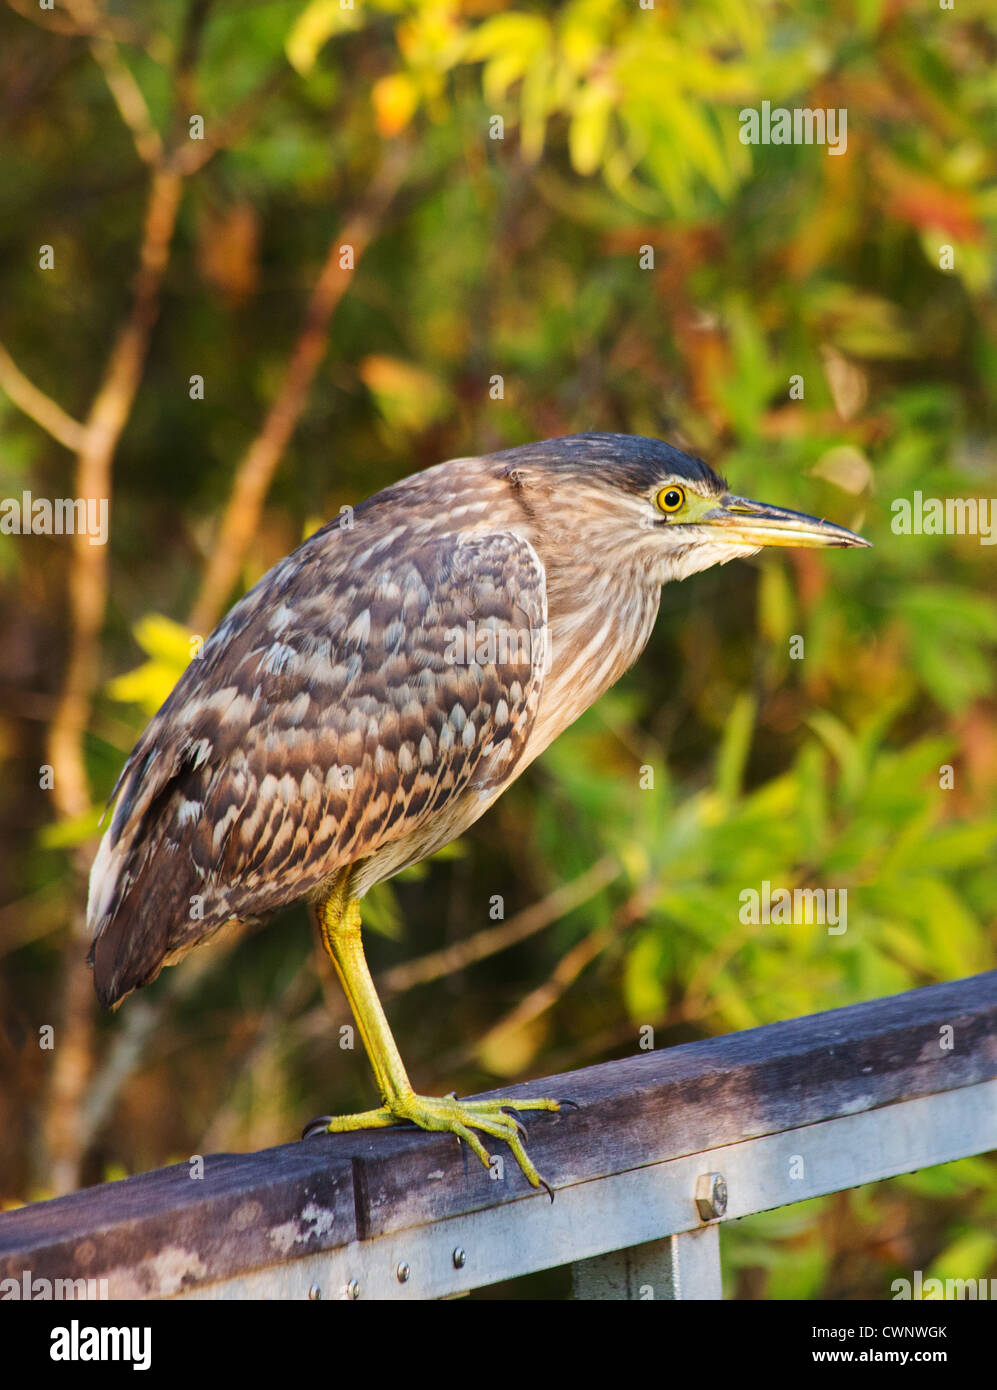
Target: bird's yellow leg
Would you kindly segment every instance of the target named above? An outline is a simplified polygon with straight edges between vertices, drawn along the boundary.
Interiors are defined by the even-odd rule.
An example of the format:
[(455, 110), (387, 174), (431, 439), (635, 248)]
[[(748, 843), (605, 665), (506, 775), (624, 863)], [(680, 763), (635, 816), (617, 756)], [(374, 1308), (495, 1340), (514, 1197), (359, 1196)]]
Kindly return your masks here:
[(523, 1148), (524, 1126), (508, 1109), (558, 1111), (563, 1103), (552, 1099), (461, 1101), (454, 1096), (436, 1098), (417, 1095), (412, 1087), (367, 966), (361, 940), (359, 903), (348, 896), (344, 882), (317, 906), (322, 943), (333, 962), (372, 1067), (383, 1103), (381, 1108), (342, 1117), (324, 1117), (307, 1128), (306, 1134), (349, 1131), (409, 1122), (425, 1130), (451, 1132), (467, 1144), (487, 1168), (492, 1160), (477, 1132), (505, 1141), (530, 1184), (550, 1191)]

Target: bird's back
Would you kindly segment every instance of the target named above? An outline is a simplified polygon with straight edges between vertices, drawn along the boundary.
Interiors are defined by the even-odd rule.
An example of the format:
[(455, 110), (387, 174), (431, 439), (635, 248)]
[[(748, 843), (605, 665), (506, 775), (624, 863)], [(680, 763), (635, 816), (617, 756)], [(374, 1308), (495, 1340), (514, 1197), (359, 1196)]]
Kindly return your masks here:
[(539, 700), (544, 653), (516, 643), (494, 644), (490, 652), (453, 650), (455, 633), (545, 632), (546, 598), (543, 568), (516, 523), (520, 511), (502, 469), (481, 460), (457, 460), (415, 476), (358, 506), (350, 521), (332, 522), (264, 576), (216, 629), (141, 737), (118, 780), (116, 806), (91, 874), (89, 917), (95, 937), (91, 955), (101, 1002), (112, 1004), (229, 921), (255, 921), (316, 890), (346, 864), (363, 864), (361, 889), (453, 838), (484, 809), (521, 757)]

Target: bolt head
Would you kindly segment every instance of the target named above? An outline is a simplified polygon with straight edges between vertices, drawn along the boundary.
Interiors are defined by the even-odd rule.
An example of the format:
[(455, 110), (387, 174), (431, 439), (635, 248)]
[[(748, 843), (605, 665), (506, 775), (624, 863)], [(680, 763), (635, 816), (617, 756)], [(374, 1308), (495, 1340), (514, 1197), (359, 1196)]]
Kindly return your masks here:
[(454, 1267), (459, 1269), (464, 1267), (466, 1263), (466, 1251), (461, 1247), (456, 1247), (453, 1252), (452, 1258)]
[(401, 1261), (398, 1265), (396, 1271), (397, 1278), (400, 1283), (407, 1282), (410, 1276), (410, 1267), (407, 1262)]
[(728, 1191), (725, 1177), (720, 1173), (701, 1174), (696, 1182), (695, 1199), (698, 1212), (703, 1222), (720, 1218), (725, 1214), (728, 1202)]
[(319, 1301), (322, 1297), (322, 1289), (317, 1283), (313, 1283), (309, 1288), (308, 1293), (309, 1300), (314, 1301)]
[(346, 1293), (348, 1298), (352, 1300), (357, 1300), (360, 1296), (360, 1286), (358, 1280), (354, 1278), (350, 1280), (346, 1287)]

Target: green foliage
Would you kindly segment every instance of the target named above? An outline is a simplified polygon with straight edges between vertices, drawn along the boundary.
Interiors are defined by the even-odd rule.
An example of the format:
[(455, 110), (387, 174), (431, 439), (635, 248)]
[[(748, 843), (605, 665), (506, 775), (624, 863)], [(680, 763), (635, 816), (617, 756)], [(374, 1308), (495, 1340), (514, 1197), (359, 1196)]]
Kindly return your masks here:
[[(894, 1298), (893, 1282), (901, 1278), (911, 1284), (918, 1268), (925, 1279), (991, 1279), (997, 1247), (991, 1217), (997, 1206), (997, 1171), (992, 1161), (974, 1157), (849, 1191), (749, 1217), (720, 1227), (726, 1296), (772, 1299), (853, 1298)], [(962, 1224), (959, 1212), (974, 1209), (981, 1223), (975, 1228)], [(914, 1230), (920, 1232), (920, 1248), (912, 1239)], [(938, 1252), (928, 1260), (923, 1254), (928, 1248)]]

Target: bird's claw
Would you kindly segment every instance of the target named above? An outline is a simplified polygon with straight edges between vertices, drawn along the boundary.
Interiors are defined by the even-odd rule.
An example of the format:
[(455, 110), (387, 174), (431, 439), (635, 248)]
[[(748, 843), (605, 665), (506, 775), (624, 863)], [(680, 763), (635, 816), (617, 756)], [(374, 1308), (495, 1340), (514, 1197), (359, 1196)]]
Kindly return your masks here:
[(524, 1141), (528, 1140), (528, 1132), (520, 1117), (518, 1112), (514, 1106), (502, 1106), (502, 1112), (511, 1116), (515, 1121), (518, 1130)]
[(389, 1097), (379, 1110), (343, 1117), (322, 1116), (306, 1127), (303, 1137), (322, 1132), (341, 1132), (390, 1126), (418, 1127), (431, 1132), (449, 1132), (471, 1149), (486, 1168), (491, 1169), (493, 1160), (480, 1135), (502, 1140), (506, 1143), (524, 1175), (533, 1187), (544, 1189), (553, 1201), (553, 1190), (537, 1171), (523, 1146), (528, 1132), (519, 1115), (520, 1110), (560, 1110), (561, 1102), (549, 1099), (501, 1099), (460, 1101), (454, 1093), (439, 1099), (409, 1093)]
[(328, 1132), (330, 1124), (334, 1117), (330, 1115), (317, 1117), (308, 1123), (303, 1130), (301, 1136), (302, 1141), (308, 1138), (313, 1137), (319, 1134)]

